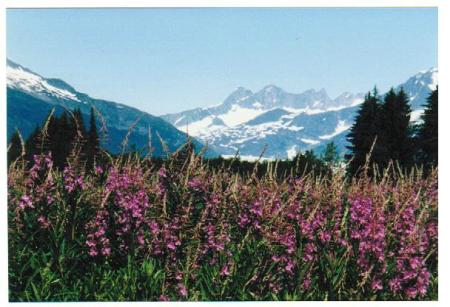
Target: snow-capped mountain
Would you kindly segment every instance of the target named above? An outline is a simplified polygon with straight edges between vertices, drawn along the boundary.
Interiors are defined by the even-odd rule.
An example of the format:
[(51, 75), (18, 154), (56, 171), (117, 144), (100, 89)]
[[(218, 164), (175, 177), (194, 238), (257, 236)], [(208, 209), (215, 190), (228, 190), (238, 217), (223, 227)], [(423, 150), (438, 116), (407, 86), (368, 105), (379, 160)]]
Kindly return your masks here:
[(415, 121), (419, 120), (420, 117), (423, 112), (423, 104), (425, 103), (430, 91), (435, 90), (438, 83), (438, 72), (437, 68), (431, 68), (431, 69), (419, 72), (419, 73), (411, 77), (405, 82), (397, 87), (396, 90), (399, 90), (401, 86), (407, 94), (410, 99), (410, 104), (412, 109), (411, 120)]
[[(289, 93), (274, 85), (268, 85), (256, 93), (242, 87), (235, 90), (221, 104), (205, 108), (199, 108), (178, 113), (162, 116), (164, 120), (123, 104), (93, 98), (78, 91), (62, 80), (43, 77), (20, 65), (7, 60), (8, 139), (17, 127), (25, 137), (46, 118), (51, 109), (55, 108), (57, 113), (67, 109), (80, 108), (87, 120), (91, 105), (95, 107), (105, 119), (108, 132), (108, 138), (103, 145), (112, 152), (118, 152), (122, 141), (130, 128), (140, 119), (129, 138), (129, 144), (133, 144), (139, 149), (147, 146), (149, 129), (155, 155), (163, 154), (158, 134), (166, 141), (170, 149), (175, 150), (187, 140), (186, 132), (203, 142), (207, 142), (211, 150), (223, 155), (234, 155), (238, 149), (242, 157), (258, 157), (266, 146), (265, 158), (281, 158), (292, 157), (299, 151), (310, 149), (320, 152), (327, 142), (333, 140), (343, 152), (346, 144), (345, 137), (354, 120), (355, 114), (365, 95), (346, 92), (334, 98), (330, 98), (324, 89), (318, 91), (311, 89), (299, 94)], [(409, 96), (412, 109), (411, 119), (415, 121), (419, 119), (427, 96), (437, 85), (437, 69), (433, 68), (419, 73), (394, 88), (403, 88)], [(200, 142), (194, 142), (200, 147)]]
[[(318, 91), (311, 89), (299, 94), (289, 93), (274, 85), (269, 85), (255, 93), (242, 87), (238, 88), (225, 99), (223, 103), (215, 106), (190, 110), (174, 114), (163, 115), (163, 118), (174, 125), (179, 129), (202, 140), (222, 155), (234, 155), (239, 150), (242, 157), (258, 157), (267, 144), (265, 156), (269, 158), (291, 158), (299, 151), (314, 149), (320, 152), (327, 142), (333, 140), (344, 153), (346, 143), (345, 136), (353, 123), (355, 114), (364, 98), (362, 93), (354, 94), (346, 92), (333, 99), (329, 97), (324, 88)], [(423, 110), (423, 105), (431, 90), (437, 86), (437, 69), (433, 68), (426, 71), (420, 72), (395, 88), (403, 87), (409, 96), (412, 109), (411, 120), (418, 120)]]
[(268, 85), (261, 90), (255, 93), (242, 87), (238, 88), (225, 99), (223, 103), (215, 106), (204, 108), (199, 108), (178, 113), (165, 115), (162, 117), (184, 131), (188, 125), (190, 135), (197, 135), (197, 131), (209, 126), (218, 126), (223, 125), (230, 128), (246, 122), (266, 112), (280, 108), (290, 113), (299, 113), (304, 112), (313, 114), (326, 111), (336, 110), (355, 105), (363, 101), (364, 95), (358, 94), (344, 93), (333, 100), (328, 95), (324, 89), (317, 91), (313, 89), (308, 90), (300, 94), (295, 94), (289, 93), (274, 85)]
[[(72, 110), (76, 108), (80, 109), (87, 123), (91, 107), (95, 107), (101, 114), (105, 122), (107, 130), (107, 136), (102, 145), (111, 152), (116, 153), (122, 149), (122, 143), (130, 128), (134, 127), (128, 139), (128, 144), (139, 149), (144, 149), (148, 147), (149, 137), (149, 131), (151, 136), (153, 154), (157, 156), (164, 154), (158, 135), (165, 141), (172, 152), (186, 142), (188, 136), (160, 118), (122, 104), (93, 98), (77, 91), (63, 80), (58, 79), (46, 78), (14, 62), (7, 60), (7, 114), (8, 140), (16, 128), (26, 138), (37, 125), (41, 125), (48, 115), (50, 111), (54, 108), (57, 114), (66, 109)], [(194, 139), (194, 144), (198, 149), (203, 145)], [(102, 123), (98, 122), (98, 127), (102, 127)], [(210, 150), (208, 154), (215, 154)]]

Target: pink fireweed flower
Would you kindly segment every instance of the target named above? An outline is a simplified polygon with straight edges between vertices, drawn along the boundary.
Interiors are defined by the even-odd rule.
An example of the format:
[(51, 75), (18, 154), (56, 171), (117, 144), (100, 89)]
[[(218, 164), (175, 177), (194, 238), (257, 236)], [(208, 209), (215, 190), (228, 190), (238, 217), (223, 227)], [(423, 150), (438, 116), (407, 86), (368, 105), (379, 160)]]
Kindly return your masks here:
[[(281, 206), (280, 202), (281, 201), (277, 200), (272, 203), (271, 212), (271, 214), (273, 214), (278, 211), (280, 210)], [(292, 219), (296, 216), (292, 213), (288, 213), (292, 216), (290, 216)]]
[(285, 271), (289, 273), (289, 274), (293, 274), (294, 262), (292, 260), (288, 260), (288, 262), (285, 267)]
[(281, 288), (282, 287), (278, 284), (280, 283), (274, 283), (270, 282), (269, 284), (269, 288), (274, 294), (278, 294), (280, 292)]
[(416, 288), (414, 287), (408, 287), (405, 291), (406, 296), (411, 299), (416, 297), (418, 292)]
[(71, 193), (72, 192), (79, 188), (80, 190), (84, 190), (86, 186), (81, 175), (77, 175), (70, 165), (64, 168), (63, 172), (64, 186), (67, 192)]
[(396, 259), (396, 264), (397, 276), (388, 282), (392, 291), (397, 292), (403, 291), (402, 294), (411, 299), (415, 298), (419, 296), (423, 297), (427, 292), (429, 284), (429, 273), (425, 265), (424, 259), (426, 250), (428, 250), (430, 242), (426, 227), (418, 227), (416, 216), (416, 208), (417, 204), (413, 202), (404, 203), (398, 202), (396, 206), (398, 212), (396, 216), (397, 220), (393, 227), (393, 233), (397, 239), (397, 245), (393, 251), (393, 255)]
[(259, 221), (258, 220), (254, 220), (256, 221), (253, 221), (253, 225), (255, 228), (256, 229), (260, 230), (261, 229), (261, 225)]
[(104, 172), (102, 167), (98, 166), (96, 166), (95, 169), (95, 174), (100, 175), (104, 173), (102, 172)]
[(248, 215), (244, 213), (242, 214), (240, 214), (239, 217), (238, 225), (242, 228), (244, 228), (249, 222), (250, 221)]
[(157, 234), (159, 231), (159, 227), (157, 222), (153, 221), (149, 222), (150, 231), (151, 231), (153, 235)]
[(280, 235), (275, 232), (274, 235), (276, 240), (282, 244), (286, 248), (286, 252), (289, 254), (293, 254), (294, 253), (297, 246), (297, 243), (295, 233), (292, 227), (290, 225), (284, 232), (284, 234)]
[(89, 223), (87, 227), (91, 232), (87, 235), (87, 239), (86, 244), (89, 248), (89, 252), (88, 252), (90, 256), (97, 256), (99, 253), (99, 249), (103, 256), (109, 256), (111, 252), (110, 243), (109, 239), (106, 236), (106, 231), (108, 227), (108, 221), (109, 215), (106, 210), (99, 210), (94, 220)]
[(253, 204), (252, 208), (250, 209), (250, 213), (251, 212), (257, 216), (260, 217), (263, 215), (263, 211), (262, 204), (260, 201), (255, 201)]
[(116, 232), (122, 250), (127, 250), (131, 243), (133, 236), (139, 245), (144, 245), (145, 241), (144, 234), (144, 228), (148, 225), (144, 215), (150, 205), (148, 196), (145, 189), (143, 173), (141, 169), (124, 168), (120, 170), (113, 167), (109, 170), (106, 186), (106, 191), (109, 192), (114, 202), (116, 215), (115, 216), (115, 221), (118, 225)]
[(109, 256), (111, 253), (111, 248), (109, 247), (103, 247), (101, 250), (102, 255), (107, 256)]
[(357, 197), (350, 200), (350, 219), (352, 222), (350, 232), (350, 237), (358, 243), (358, 256), (357, 263), (362, 274), (368, 271), (372, 263), (368, 260), (374, 258), (383, 268), (385, 263), (385, 249), (386, 245), (385, 238), (385, 223), (384, 212), (375, 207), (371, 199), (367, 197)]
[(55, 200), (53, 196), (51, 195), (47, 195), (46, 198), (48, 204), (50, 204), (54, 203)]
[(24, 209), (28, 207), (30, 208), (34, 208), (33, 204), (31, 200), (31, 197), (27, 195), (23, 195), (20, 199), (19, 203), (19, 207), (20, 209)]
[(273, 262), (280, 262), (281, 258), (279, 256), (275, 255), (273, 255), (271, 259), (272, 259)]
[(425, 296), (426, 292), (427, 292), (430, 280), (430, 274), (426, 268), (422, 268), (417, 279), (416, 285), (420, 296)]
[(399, 291), (402, 287), (401, 281), (399, 277), (394, 277), (396, 278), (391, 279), (388, 283), (391, 290), (392, 291), (395, 293)]
[(310, 288), (311, 282), (311, 278), (310, 274), (307, 274), (304, 278), (302, 282), (302, 288), (306, 290), (308, 290)]
[(177, 272), (175, 275), (175, 279), (179, 281), (181, 281), (183, 277), (183, 272)]
[(222, 242), (218, 242), (216, 243), (212, 246), (215, 250), (219, 251), (223, 251), (225, 247), (224, 243)]
[(331, 235), (329, 231), (321, 231), (319, 234), (319, 239), (322, 243), (326, 243), (330, 241), (331, 239)]
[(194, 177), (188, 181), (188, 187), (193, 190), (196, 191), (201, 191), (203, 186), (203, 184), (201, 180), (197, 177)]
[(378, 291), (383, 289), (381, 280), (380, 279), (376, 279), (372, 281), (371, 285), (371, 289), (374, 291)]
[(160, 295), (159, 300), (160, 301), (170, 301), (170, 300), (167, 296), (163, 295)]
[(178, 283), (178, 291), (179, 295), (183, 297), (187, 297), (188, 293), (187, 289), (185, 285), (180, 283), (179, 285)]
[(427, 226), (427, 233), (430, 238), (437, 238), (438, 234), (438, 226), (436, 222), (432, 221)]
[(228, 265), (224, 265), (221, 270), (220, 273), (221, 276), (229, 276), (230, 274)]
[(144, 236), (143, 234), (139, 234), (137, 237), (137, 241), (139, 245), (144, 245), (145, 243)]
[(98, 255), (98, 251), (94, 248), (91, 248), (88, 253), (89, 253), (90, 256), (94, 257)]
[(39, 223), (41, 227), (41, 228), (45, 229), (49, 227), (50, 225), (50, 223), (47, 218), (42, 215), (40, 215), (37, 220)]
[(413, 257), (410, 259), (409, 260), (410, 267), (415, 270), (416, 269), (420, 266), (422, 265), (422, 261), (421, 258), (420, 258), (416, 256), (417, 257)]
[(306, 220), (301, 220), (299, 224), (301, 233), (303, 235), (312, 241), (314, 233), (313, 230), (311, 223), (310, 223)]
[(160, 168), (158, 172), (158, 176), (162, 178), (166, 178), (167, 176), (167, 171), (165, 167), (164, 166)]
[(309, 243), (305, 244), (303, 252), (303, 257), (302, 259), (307, 262), (310, 262), (314, 260), (315, 259), (315, 255), (314, 255), (317, 250), (316, 246), (312, 243)]

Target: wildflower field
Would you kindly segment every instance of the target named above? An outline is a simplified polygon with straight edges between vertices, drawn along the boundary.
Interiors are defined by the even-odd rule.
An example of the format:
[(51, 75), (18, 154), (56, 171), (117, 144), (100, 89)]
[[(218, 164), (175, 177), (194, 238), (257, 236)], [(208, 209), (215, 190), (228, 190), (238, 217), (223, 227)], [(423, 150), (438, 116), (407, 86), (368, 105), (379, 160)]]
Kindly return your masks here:
[(110, 157), (108, 162), (88, 172), (74, 155), (62, 171), (54, 167), (51, 154), (34, 156), (34, 163), (26, 167), (19, 158), (8, 170), (9, 294), (11, 301), (63, 301), (262, 300), (436, 300), (438, 291), (437, 255), (438, 233), (437, 170), (425, 177), (420, 173), (388, 175), (376, 180), (367, 178), (350, 179), (339, 173), (323, 177), (313, 173), (277, 179), (275, 165), (263, 177), (235, 174), (226, 168), (210, 169), (207, 160), (193, 154), (180, 165), (169, 158), (160, 164), (134, 156)]

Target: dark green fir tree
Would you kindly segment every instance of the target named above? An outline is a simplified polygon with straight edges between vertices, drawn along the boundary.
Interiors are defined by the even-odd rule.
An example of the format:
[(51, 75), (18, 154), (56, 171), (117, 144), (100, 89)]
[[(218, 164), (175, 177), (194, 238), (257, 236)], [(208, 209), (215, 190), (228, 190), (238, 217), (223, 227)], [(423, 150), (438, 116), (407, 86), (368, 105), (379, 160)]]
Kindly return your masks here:
[(436, 88), (429, 96), (425, 105), (425, 109), (424, 113), (421, 118), (423, 123), (419, 126), (418, 139), (418, 162), (422, 164), (427, 168), (434, 167), (438, 165), (438, 88)]
[(91, 169), (94, 164), (94, 162), (98, 156), (100, 152), (100, 144), (98, 135), (97, 130), (96, 120), (93, 107), (92, 109), (91, 107), (90, 116), (89, 127), (89, 131), (87, 132), (86, 147), (87, 167)]
[(37, 125), (34, 130), (28, 137), (25, 143), (25, 157), (26, 161), (33, 161), (33, 156), (40, 153), (41, 149), (41, 142), (40, 144), (41, 138), (41, 128)]
[(349, 149), (349, 153), (344, 156), (349, 162), (347, 172), (351, 177), (359, 174), (366, 162), (368, 154), (374, 145), (368, 164), (370, 168), (368, 174), (373, 176), (373, 170), (372, 166), (374, 163), (378, 165), (380, 163), (383, 150), (381, 146), (378, 146), (378, 142), (380, 126), (380, 103), (376, 87), (371, 94), (370, 91), (365, 97), (365, 99), (357, 113), (354, 124), (350, 129), (347, 139), (350, 144), (347, 148)]
[(408, 167), (412, 165), (413, 159), (413, 149), (412, 128), (410, 125), (410, 120), (411, 110), (408, 97), (402, 87), (397, 94), (391, 87), (391, 89), (384, 98), (384, 102), (381, 108), (381, 125), (379, 145), (383, 149), (380, 159), (382, 162), (382, 166), (386, 166), (386, 163), (392, 160), (397, 163), (402, 167)]
[(8, 165), (17, 160), (22, 154), (22, 141), (18, 131), (17, 129), (11, 137), (7, 154)]
[(325, 148), (321, 158), (325, 163), (325, 164), (329, 166), (333, 166), (337, 164), (339, 161), (339, 156), (338, 152), (337, 147), (333, 141), (332, 141), (328, 143), (327, 142), (326, 148)]

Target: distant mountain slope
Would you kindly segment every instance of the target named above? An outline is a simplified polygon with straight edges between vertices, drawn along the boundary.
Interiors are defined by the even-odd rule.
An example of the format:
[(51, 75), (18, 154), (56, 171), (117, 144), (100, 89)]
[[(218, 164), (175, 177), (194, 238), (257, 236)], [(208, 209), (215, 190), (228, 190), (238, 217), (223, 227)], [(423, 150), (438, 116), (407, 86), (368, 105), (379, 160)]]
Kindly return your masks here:
[[(311, 89), (299, 94), (288, 93), (275, 85), (269, 85), (255, 93), (242, 87), (238, 88), (225, 99), (223, 103), (215, 106), (190, 110), (174, 114), (163, 115), (163, 118), (177, 127), (207, 143), (219, 153), (223, 155), (234, 155), (238, 149), (242, 156), (253, 157), (258, 157), (263, 149), (267, 144), (265, 156), (269, 158), (281, 158), (292, 157), (296, 152), (312, 149), (319, 153), (328, 141), (334, 141), (342, 154), (345, 150), (346, 141), (345, 136), (354, 121), (355, 114), (364, 98), (362, 93), (354, 94), (346, 92), (333, 99), (329, 97), (324, 89), (317, 91)], [(402, 86), (410, 98), (413, 111), (411, 117), (413, 121), (417, 120), (423, 111), (423, 105), (431, 90), (437, 86), (437, 69), (433, 68), (429, 70), (421, 72), (396, 87), (397, 91)]]
[[(148, 134), (150, 130), (153, 153), (158, 156), (165, 154), (157, 134), (167, 143), (170, 150), (174, 151), (187, 141), (188, 136), (160, 118), (122, 104), (94, 98), (79, 92), (62, 80), (45, 78), (20, 65), (8, 60), (7, 65), (7, 129), (8, 140), (16, 128), (20, 130), (24, 137), (27, 137), (36, 126), (42, 124), (52, 108), (58, 113), (62, 112), (65, 108), (71, 110), (75, 108), (80, 108), (82, 113), (87, 119), (91, 106), (95, 107), (102, 115), (105, 120), (107, 129), (107, 138), (102, 145), (111, 152), (116, 153), (121, 150), (121, 144), (130, 128), (136, 125), (129, 137), (129, 145), (140, 149), (148, 147)], [(199, 149), (204, 145), (194, 139), (195, 147)], [(213, 151), (209, 150), (207, 155), (214, 155)], [(139, 118), (139, 122), (135, 124)]]

